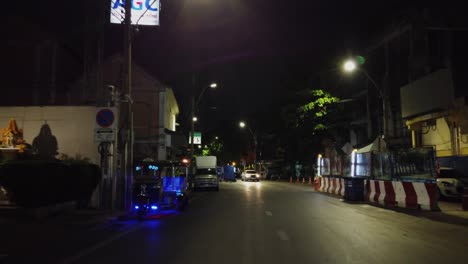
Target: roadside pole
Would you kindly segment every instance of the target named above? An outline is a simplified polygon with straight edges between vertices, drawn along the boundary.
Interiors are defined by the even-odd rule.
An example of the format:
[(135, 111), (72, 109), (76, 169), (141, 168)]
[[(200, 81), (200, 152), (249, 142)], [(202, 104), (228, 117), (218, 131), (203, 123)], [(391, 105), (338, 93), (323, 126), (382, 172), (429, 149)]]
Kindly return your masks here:
[(131, 9), (132, 1), (125, 1), (124, 38), (124, 49), (123, 56), (125, 72), (124, 71), (125, 88), (127, 95), (127, 101), (128, 105), (124, 127), (127, 129), (125, 146), (125, 159), (123, 168), (124, 168), (121, 179), (120, 178), (121, 185), (120, 189), (122, 193), (120, 196), (121, 207), (125, 209), (129, 208), (130, 189), (129, 187), (132, 181), (133, 155), (133, 122), (132, 99), (132, 36), (131, 13)]
[[(194, 96), (191, 96), (191, 113), (190, 120), (191, 124), (190, 141), (190, 175), (192, 175), (194, 169), (193, 165), (194, 153), (194, 126), (195, 108), (195, 101)], [(190, 179), (190, 188), (192, 183)], [(190, 176), (191, 178), (192, 180), (192, 176)]]

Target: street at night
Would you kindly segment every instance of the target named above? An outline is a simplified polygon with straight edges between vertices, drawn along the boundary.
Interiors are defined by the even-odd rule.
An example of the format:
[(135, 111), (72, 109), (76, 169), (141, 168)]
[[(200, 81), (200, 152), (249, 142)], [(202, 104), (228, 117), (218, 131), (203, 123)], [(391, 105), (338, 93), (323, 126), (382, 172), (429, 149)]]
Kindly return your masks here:
[(440, 212), (412, 213), (394, 211), (368, 205), (364, 203), (347, 203), (335, 197), (315, 192), (312, 187), (306, 185), (264, 181), (258, 183), (238, 181), (234, 183), (222, 183), (220, 192), (196, 192), (188, 209), (182, 213), (166, 212), (139, 222), (133, 217), (106, 220), (102, 218), (96, 223), (88, 223), (64, 216), (52, 217), (43, 222), (31, 222), (21, 221), (8, 230), (2, 229), (2, 258), (9, 263), (212, 263), (445, 263), (464, 263), (467, 256), (468, 217), (465, 212), (464, 218), (447, 215)]
[(8, 3), (0, 30), (5, 39), (0, 44), (2, 70), (0, 104), (0, 263), (101, 264), (129, 263), (200, 264), (404, 263), (413, 264), (468, 263), (468, 30), (467, 10), (445, 2), (432, 8), (413, 1), (230, 0), (40, 0)]

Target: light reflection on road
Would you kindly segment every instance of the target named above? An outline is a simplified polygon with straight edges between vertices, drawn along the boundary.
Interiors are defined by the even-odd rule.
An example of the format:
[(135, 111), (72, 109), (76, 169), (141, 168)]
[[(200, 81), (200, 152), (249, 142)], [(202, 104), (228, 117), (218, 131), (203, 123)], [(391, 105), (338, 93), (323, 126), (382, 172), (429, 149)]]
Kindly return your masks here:
[(246, 192), (246, 198), (248, 202), (254, 202), (253, 196), (252, 192), (255, 192), (255, 201), (258, 202), (263, 202), (261, 187), (262, 187), (262, 183), (260, 182), (243, 182), (242, 184), (244, 185), (244, 189)]

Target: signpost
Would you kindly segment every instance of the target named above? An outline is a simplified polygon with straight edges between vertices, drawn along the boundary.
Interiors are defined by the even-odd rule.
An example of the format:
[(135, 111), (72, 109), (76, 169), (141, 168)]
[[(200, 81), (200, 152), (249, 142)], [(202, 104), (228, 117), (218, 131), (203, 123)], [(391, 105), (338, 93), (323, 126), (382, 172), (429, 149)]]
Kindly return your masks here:
[(113, 142), (115, 139), (115, 134), (116, 134), (114, 129), (104, 129), (100, 128), (102, 129), (96, 129), (95, 132), (95, 141), (98, 142)]
[(115, 130), (117, 126), (115, 121), (116, 119), (116, 108), (97, 108), (96, 119), (95, 140), (97, 142), (111, 142), (115, 141), (116, 135), (115, 137), (116, 132)]
[[(201, 144), (201, 132), (194, 132), (193, 139), (194, 137), (194, 144)], [(191, 133), (189, 133), (189, 144), (191, 144)]]
[(114, 115), (115, 109), (107, 108), (98, 108), (98, 110), (96, 116), (96, 121), (97, 125), (101, 128), (115, 128), (115, 113)]

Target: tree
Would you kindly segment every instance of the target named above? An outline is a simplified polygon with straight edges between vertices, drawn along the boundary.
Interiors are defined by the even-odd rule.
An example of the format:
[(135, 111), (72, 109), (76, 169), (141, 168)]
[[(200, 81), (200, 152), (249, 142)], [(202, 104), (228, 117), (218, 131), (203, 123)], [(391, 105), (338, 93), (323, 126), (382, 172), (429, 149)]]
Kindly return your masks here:
[(329, 125), (337, 115), (330, 115), (338, 108), (330, 107), (340, 100), (329, 93), (322, 90), (315, 90), (305, 89), (290, 95), (288, 102), (282, 109), (281, 115), (283, 120), (284, 130), (282, 137), (282, 145), (285, 146), (285, 159), (291, 161), (308, 159), (320, 151), (322, 138), (328, 137), (328, 131)]
[(218, 139), (214, 139), (207, 145), (202, 149), (202, 156), (207, 156), (211, 155), (218, 156), (220, 155), (223, 149), (223, 143)]
[(324, 130), (328, 129), (326, 116), (329, 112), (329, 106), (339, 101), (339, 98), (333, 96), (329, 93), (322, 90), (311, 90), (309, 102), (303, 105), (299, 106), (297, 110), (298, 114), (298, 124), (311, 124), (313, 129), (313, 135), (317, 131)]

